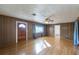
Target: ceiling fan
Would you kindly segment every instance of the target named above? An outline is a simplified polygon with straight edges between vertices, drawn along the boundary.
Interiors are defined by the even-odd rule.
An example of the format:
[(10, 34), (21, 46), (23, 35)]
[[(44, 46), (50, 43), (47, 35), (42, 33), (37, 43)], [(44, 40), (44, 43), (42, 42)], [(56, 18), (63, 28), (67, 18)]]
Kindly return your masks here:
[(49, 19), (51, 18), (46, 18), (45, 21), (45, 23), (51, 23), (55, 20)]
[(51, 15), (45, 19), (45, 23), (53, 23), (55, 21), (53, 20), (55, 17), (55, 15)]

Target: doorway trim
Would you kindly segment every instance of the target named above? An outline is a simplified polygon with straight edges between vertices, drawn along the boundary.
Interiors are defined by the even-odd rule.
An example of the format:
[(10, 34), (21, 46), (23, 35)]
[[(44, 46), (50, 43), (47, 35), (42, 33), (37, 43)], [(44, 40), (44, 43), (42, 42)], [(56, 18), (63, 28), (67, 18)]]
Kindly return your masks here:
[(28, 23), (26, 22), (20, 21), (16, 21), (16, 43), (18, 43), (18, 26), (17, 28), (18, 23), (22, 23), (26, 24), (26, 40), (28, 40)]

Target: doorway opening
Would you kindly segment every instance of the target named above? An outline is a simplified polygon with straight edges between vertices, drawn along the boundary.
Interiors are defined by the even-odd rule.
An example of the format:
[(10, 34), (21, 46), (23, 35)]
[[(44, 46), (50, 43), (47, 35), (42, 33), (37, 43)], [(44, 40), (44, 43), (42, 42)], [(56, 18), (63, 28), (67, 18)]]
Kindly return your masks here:
[(54, 34), (55, 38), (60, 38), (60, 25), (55, 25), (54, 28)]
[(27, 28), (28, 24), (26, 22), (16, 21), (16, 43), (20, 43), (19, 42), (28, 40), (28, 26)]

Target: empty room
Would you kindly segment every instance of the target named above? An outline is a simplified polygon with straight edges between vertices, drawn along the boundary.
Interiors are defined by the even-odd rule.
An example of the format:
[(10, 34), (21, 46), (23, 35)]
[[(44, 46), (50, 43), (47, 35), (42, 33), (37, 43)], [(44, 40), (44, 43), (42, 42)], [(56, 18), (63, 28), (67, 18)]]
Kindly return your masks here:
[(77, 4), (0, 4), (0, 55), (78, 55), (79, 53), (79, 28), (78, 30), (79, 24), (79, 5)]

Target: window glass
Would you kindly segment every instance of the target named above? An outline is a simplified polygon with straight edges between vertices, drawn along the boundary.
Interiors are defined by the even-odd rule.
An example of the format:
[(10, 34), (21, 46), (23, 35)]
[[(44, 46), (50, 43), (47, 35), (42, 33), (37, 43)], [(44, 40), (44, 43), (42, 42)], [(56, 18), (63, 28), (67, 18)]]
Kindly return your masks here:
[(39, 25), (35, 25), (35, 33), (43, 33), (44, 31), (44, 27)]

